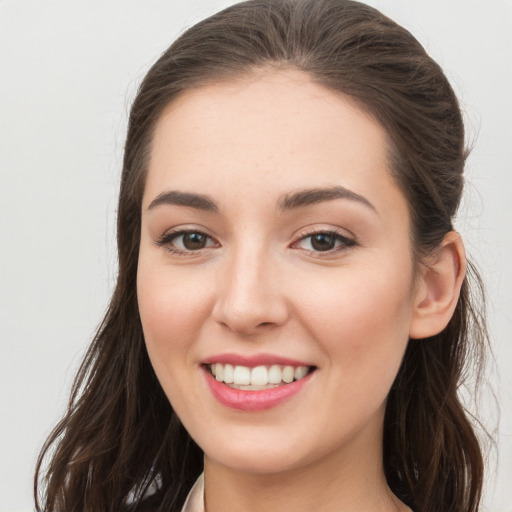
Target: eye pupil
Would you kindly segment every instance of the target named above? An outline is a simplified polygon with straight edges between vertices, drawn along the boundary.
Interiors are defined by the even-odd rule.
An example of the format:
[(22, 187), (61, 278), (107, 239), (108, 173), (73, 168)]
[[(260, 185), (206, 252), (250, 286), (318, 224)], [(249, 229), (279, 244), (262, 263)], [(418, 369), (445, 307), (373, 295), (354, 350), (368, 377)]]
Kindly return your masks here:
[(326, 251), (334, 248), (335, 240), (333, 236), (329, 234), (325, 233), (319, 233), (312, 236), (311, 243), (313, 248), (318, 251)]
[(187, 233), (183, 235), (183, 244), (186, 249), (191, 250), (196, 250), (204, 248), (206, 244), (206, 238), (202, 233)]

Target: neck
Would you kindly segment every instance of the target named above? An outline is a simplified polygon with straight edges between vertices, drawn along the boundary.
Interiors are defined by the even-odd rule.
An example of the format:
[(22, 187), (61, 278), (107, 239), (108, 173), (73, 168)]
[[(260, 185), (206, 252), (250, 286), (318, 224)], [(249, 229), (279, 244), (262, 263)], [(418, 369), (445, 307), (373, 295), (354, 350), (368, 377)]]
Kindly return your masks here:
[(380, 440), (364, 438), (348, 447), (328, 454), (300, 467), (272, 473), (259, 473), (226, 467), (205, 456), (205, 498), (206, 512), (230, 512), (234, 510), (242, 512), (304, 512), (313, 510), (324, 512), (338, 511), (351, 512), (404, 512), (409, 510), (391, 491), (386, 482), (382, 461), (382, 444)]

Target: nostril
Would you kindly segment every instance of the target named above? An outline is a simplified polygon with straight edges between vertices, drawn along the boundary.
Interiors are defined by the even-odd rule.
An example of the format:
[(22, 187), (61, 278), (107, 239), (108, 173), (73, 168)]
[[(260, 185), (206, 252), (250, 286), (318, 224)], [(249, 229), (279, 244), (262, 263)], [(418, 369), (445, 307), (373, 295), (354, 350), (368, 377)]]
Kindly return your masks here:
[(215, 321), (232, 331), (242, 334), (253, 334), (265, 331), (273, 327), (284, 324), (288, 317), (288, 310), (284, 298), (271, 290), (266, 290), (265, 294), (256, 293), (250, 288), (241, 285), (237, 287), (233, 285), (230, 289), (220, 292), (213, 308), (212, 316)]

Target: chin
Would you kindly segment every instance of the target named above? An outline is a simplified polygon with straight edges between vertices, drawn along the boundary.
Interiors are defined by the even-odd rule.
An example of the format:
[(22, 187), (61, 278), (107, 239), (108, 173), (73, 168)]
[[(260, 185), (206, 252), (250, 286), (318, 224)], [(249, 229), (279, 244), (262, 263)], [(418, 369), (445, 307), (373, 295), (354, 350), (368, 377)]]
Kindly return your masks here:
[(219, 454), (214, 452), (211, 456), (205, 453), (206, 458), (211, 460), (217, 465), (221, 465), (233, 471), (258, 475), (267, 475), (280, 473), (295, 469), (303, 465), (299, 459), (292, 459), (289, 453), (263, 452), (260, 450), (256, 450), (252, 453), (226, 452)]
[(247, 435), (243, 439), (234, 437), (215, 441), (212, 437), (204, 444), (205, 462), (208, 458), (213, 464), (223, 466), (233, 471), (262, 475), (276, 474), (294, 470), (310, 465), (323, 456), (322, 446), (317, 446), (315, 450), (308, 450), (306, 441), (297, 438), (293, 439), (289, 435), (285, 436), (266, 435), (260, 431), (260, 435), (252, 436)]
[(248, 435), (243, 438), (233, 436), (221, 439), (210, 436), (205, 443), (198, 443), (205, 453), (205, 464), (208, 459), (216, 465), (220, 465), (235, 471), (258, 474), (264, 474), (277, 473), (291, 469), (300, 465), (302, 457), (293, 445), (284, 441), (267, 436), (265, 440), (259, 436), (253, 437)]

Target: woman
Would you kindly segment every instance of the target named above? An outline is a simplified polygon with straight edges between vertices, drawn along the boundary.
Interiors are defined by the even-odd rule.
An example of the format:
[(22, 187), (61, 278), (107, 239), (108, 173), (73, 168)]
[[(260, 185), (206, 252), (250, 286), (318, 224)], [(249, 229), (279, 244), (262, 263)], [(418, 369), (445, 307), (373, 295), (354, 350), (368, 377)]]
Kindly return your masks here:
[(55, 443), (41, 510), (183, 510), (197, 510), (319, 510), (478, 511), (484, 467), (478, 442), (457, 395), (468, 353), (479, 366), (486, 330), (471, 302), (463, 243), (451, 224), (461, 197), (465, 156), (463, 123), (455, 96), (440, 68), (409, 33), (370, 7), (343, 0), (251, 1), (233, 6), (189, 29), (163, 54), (144, 79), (131, 110), (118, 211), (119, 276), (110, 307), (76, 379), (70, 409), (47, 442), (37, 466)]

